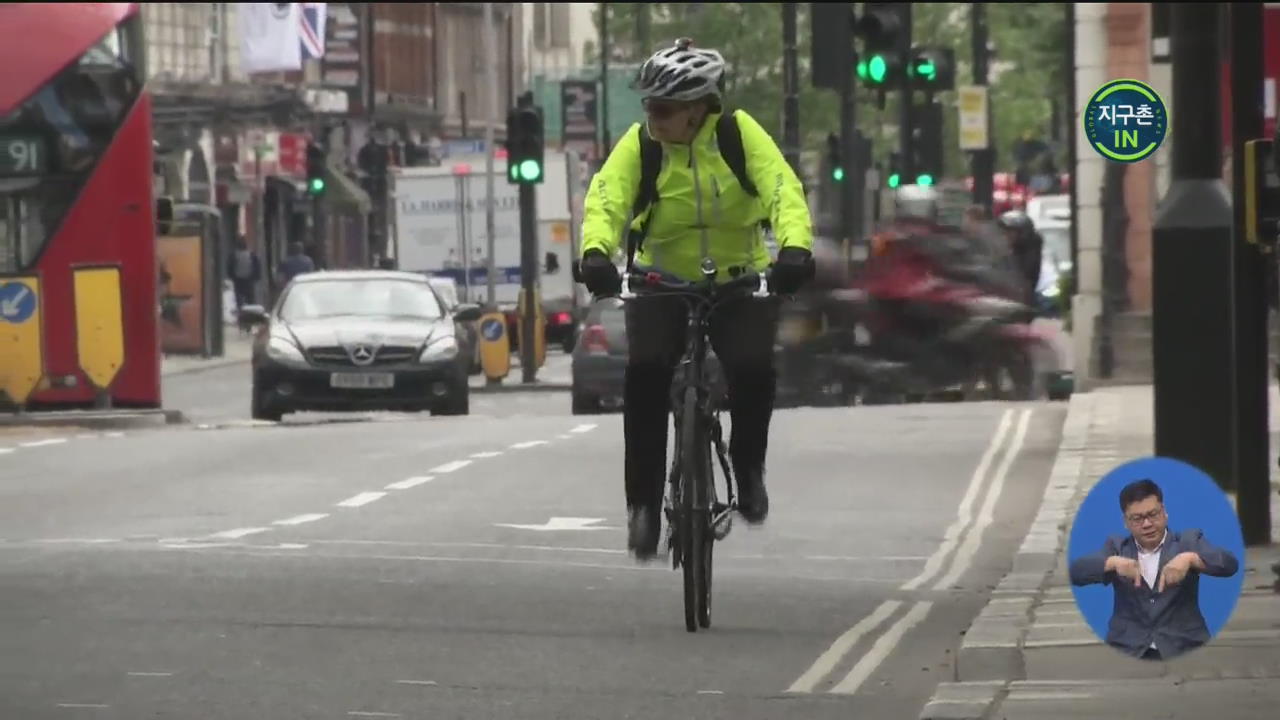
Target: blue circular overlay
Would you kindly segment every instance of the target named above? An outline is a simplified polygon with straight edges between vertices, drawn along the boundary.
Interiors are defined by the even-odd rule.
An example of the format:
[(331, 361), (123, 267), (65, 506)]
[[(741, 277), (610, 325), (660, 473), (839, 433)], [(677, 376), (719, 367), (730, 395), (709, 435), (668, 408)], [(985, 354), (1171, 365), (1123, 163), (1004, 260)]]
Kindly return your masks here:
[(486, 340), (495, 341), (499, 339), (505, 329), (505, 325), (502, 321), (491, 318), (485, 320), (481, 325), (481, 334)]
[(1117, 162), (1129, 163), (1138, 162), (1152, 155), (1162, 144), (1167, 133), (1169, 123), (1166, 106), (1158, 94), (1148, 84), (1132, 79), (1116, 79), (1105, 84), (1088, 100), (1083, 117), (1084, 131), (1091, 147), (1106, 159)]
[[(1220, 578), (1201, 574), (1199, 581), (1199, 605), (1211, 637), (1217, 635), (1229, 618), (1242, 591), (1246, 563), (1243, 536), (1236, 514), (1229, 500), (1208, 474), (1189, 464), (1172, 458), (1152, 457), (1131, 461), (1113, 469), (1094, 486), (1077, 511), (1069, 537), (1068, 562), (1101, 550), (1108, 537), (1123, 539), (1131, 535), (1125, 524), (1119, 501), (1120, 492), (1128, 484), (1143, 479), (1153, 480), (1161, 488), (1170, 533), (1192, 529), (1202, 530), (1206, 541), (1234, 554), (1239, 563), (1239, 570), (1232, 577)], [(1114, 602), (1112, 586), (1104, 584), (1071, 586), (1077, 605), (1093, 631), (1105, 642)]]

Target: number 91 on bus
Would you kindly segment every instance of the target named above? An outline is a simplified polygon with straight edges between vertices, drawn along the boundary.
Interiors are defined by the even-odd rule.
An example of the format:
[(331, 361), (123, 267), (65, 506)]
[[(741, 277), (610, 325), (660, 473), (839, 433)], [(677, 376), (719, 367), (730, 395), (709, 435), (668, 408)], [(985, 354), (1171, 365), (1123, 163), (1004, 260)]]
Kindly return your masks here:
[(38, 136), (0, 136), (0, 177), (9, 176), (42, 175), (48, 171), (47, 157), (43, 142)]

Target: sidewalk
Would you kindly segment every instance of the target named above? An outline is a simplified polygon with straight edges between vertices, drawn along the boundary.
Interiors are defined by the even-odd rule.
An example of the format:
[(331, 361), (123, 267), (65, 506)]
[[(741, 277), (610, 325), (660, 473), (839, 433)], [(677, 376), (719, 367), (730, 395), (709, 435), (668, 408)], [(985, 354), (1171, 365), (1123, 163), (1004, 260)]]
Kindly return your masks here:
[(202, 357), (198, 355), (163, 355), (162, 360), (162, 378), (250, 362), (251, 357), (253, 336), (243, 334), (233, 325), (226, 325), (224, 331), (224, 355), (220, 357)]
[(519, 355), (513, 353), (509, 372), (499, 385), (487, 385), (487, 378), (482, 374), (470, 376), (469, 380), (471, 391), (477, 393), (546, 392), (565, 392), (571, 390), (572, 380), (572, 356), (556, 349), (549, 350), (542, 366), (537, 369), (536, 382), (532, 385), (527, 385), (522, 382), (522, 375)]
[[(1039, 513), (1014, 560), (1013, 567), (964, 636), (955, 666), (957, 682), (941, 684), (920, 715), (921, 720), (1066, 720), (1070, 718), (1120, 718), (1246, 720), (1276, 717), (1280, 699), (1280, 599), (1271, 565), (1280, 559), (1280, 487), (1273, 464), (1272, 513), (1275, 537), (1270, 548), (1249, 548), (1244, 559), (1244, 591), (1226, 627), (1205, 647), (1169, 662), (1141, 662), (1127, 658), (1107, 646), (1089, 629), (1074, 602), (1067, 577), (1065, 545), (1074, 512), (1098, 478), (1120, 463), (1153, 453), (1152, 387), (1146, 385), (1104, 388), (1072, 397), (1060, 447)], [(1280, 396), (1271, 388), (1272, 427), (1278, 427)], [(1273, 458), (1280, 444), (1273, 436), (1271, 452)]]

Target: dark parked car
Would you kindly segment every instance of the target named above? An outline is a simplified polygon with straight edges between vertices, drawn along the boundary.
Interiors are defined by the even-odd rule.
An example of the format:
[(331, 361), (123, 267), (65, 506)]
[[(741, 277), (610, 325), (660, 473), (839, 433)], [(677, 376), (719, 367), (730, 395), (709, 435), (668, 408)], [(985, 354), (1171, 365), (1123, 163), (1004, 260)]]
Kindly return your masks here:
[(298, 276), (285, 288), (269, 316), (260, 306), (247, 306), (240, 312), (253, 322), (263, 324), (255, 339), (252, 360), (252, 414), (255, 419), (279, 420), (283, 414), (296, 411), (427, 410), (439, 415), (464, 415), (469, 412), (468, 357), (460, 349), (456, 324), (474, 321), (481, 314), (478, 306), (458, 304), (450, 314), (422, 275), (403, 271), (320, 271)]
[[(623, 403), (623, 391), (628, 352), (623, 301), (613, 298), (594, 302), (587, 312), (571, 357), (572, 389), (572, 413), (577, 414), (592, 414), (620, 409)], [(715, 353), (708, 348), (708, 366), (715, 390), (723, 400), (724, 386)]]

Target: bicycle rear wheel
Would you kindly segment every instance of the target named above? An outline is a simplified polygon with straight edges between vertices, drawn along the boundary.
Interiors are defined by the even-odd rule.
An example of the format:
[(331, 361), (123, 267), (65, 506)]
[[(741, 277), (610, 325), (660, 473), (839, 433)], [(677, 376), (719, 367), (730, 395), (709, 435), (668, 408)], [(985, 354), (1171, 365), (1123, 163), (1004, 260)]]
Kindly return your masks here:
[(698, 408), (697, 388), (691, 387), (686, 389), (682, 403), (680, 443), (681, 447), (680, 538), (684, 584), (684, 597), (686, 628), (689, 632), (696, 632), (698, 626), (705, 628), (710, 626), (710, 567), (712, 539), (709, 524), (709, 509), (707, 486), (709, 482), (709, 444)]

